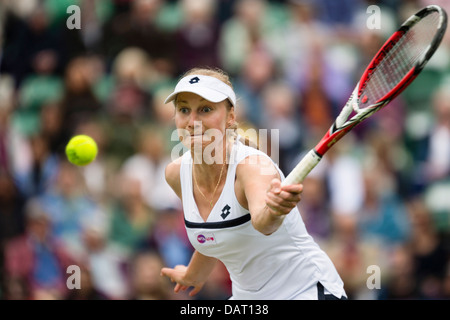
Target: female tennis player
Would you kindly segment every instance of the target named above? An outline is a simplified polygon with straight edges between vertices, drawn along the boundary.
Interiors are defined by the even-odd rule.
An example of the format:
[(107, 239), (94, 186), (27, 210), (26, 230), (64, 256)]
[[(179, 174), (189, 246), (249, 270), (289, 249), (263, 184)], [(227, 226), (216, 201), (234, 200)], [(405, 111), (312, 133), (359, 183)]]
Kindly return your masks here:
[[(302, 184), (281, 186), (284, 175), (268, 155), (257, 149), (246, 145), (235, 132), (236, 124), (235, 117), (236, 97), (228, 76), (220, 69), (194, 68), (183, 76), (165, 102), (175, 102), (175, 122), (180, 139), (190, 150), (166, 167), (166, 180), (182, 201), (186, 228), (189, 239), (195, 250), (188, 266), (179, 265), (174, 268), (163, 268), (160, 273), (175, 282), (175, 293), (193, 287), (188, 295), (193, 296), (201, 290), (218, 260), (222, 261), (228, 270), (232, 284), (232, 299), (260, 300), (265, 299), (346, 299), (343, 283), (332, 262), (308, 234), (297, 207), (303, 188)], [(220, 141), (211, 138), (210, 132), (222, 133)]]

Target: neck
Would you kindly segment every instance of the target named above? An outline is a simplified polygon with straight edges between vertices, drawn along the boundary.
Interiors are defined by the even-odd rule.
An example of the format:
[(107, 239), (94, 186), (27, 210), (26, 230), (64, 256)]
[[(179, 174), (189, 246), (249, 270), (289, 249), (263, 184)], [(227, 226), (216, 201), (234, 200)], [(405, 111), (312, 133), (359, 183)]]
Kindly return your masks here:
[[(223, 180), (223, 175), (226, 164), (225, 161), (221, 166), (220, 172), (216, 182), (214, 182), (215, 178), (213, 174), (203, 174), (201, 175), (205, 181), (203, 186), (199, 185), (197, 180), (197, 176), (199, 171), (193, 173), (193, 177), (195, 184), (196, 188), (202, 197), (204, 201), (206, 201), (209, 205), (209, 210), (211, 210), (216, 199), (216, 192), (221, 184)], [(201, 216), (206, 220), (208, 217)], [(211, 183), (215, 183), (213, 188)], [(216, 175), (216, 169), (214, 172)], [(199, 205), (199, 202), (196, 203)], [(220, 194), (220, 190), (218, 193)], [(195, 197), (195, 190), (194, 195)], [(199, 199), (196, 200), (199, 201)], [(226, 177), (226, 172), (225, 175)]]
[(207, 205), (208, 209), (204, 209), (203, 213), (201, 208), (200, 213), (205, 221), (216, 200), (217, 200), (220, 195), (221, 191), (226, 180), (227, 171), (228, 155), (232, 152), (228, 152), (229, 149), (231, 151), (232, 144), (227, 143), (226, 148), (222, 148), (217, 157), (216, 156), (216, 161), (209, 164), (205, 161), (196, 164), (194, 158), (193, 173), (192, 171), (194, 186), (194, 196), (197, 202), (199, 208), (203, 207)]
[(227, 164), (223, 162), (219, 163), (208, 164), (204, 163), (200, 164), (195, 164), (194, 162), (193, 169), (193, 174), (196, 179), (198, 184), (208, 190), (212, 191), (217, 184), (223, 167), (222, 180), (224, 175), (225, 175)]
[(224, 144), (227, 148), (213, 148), (209, 149), (208, 146), (199, 150), (191, 149), (191, 156), (193, 160), (193, 172), (196, 176), (198, 183), (206, 187), (213, 185), (213, 189), (217, 182), (223, 165), (227, 166), (231, 152), (233, 144), (224, 140)]

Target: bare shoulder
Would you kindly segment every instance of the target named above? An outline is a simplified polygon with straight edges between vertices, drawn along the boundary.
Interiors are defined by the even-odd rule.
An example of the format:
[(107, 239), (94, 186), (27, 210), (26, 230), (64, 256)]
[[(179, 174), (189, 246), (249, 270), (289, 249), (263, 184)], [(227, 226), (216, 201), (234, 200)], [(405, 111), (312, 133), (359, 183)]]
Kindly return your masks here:
[(272, 179), (276, 178), (280, 178), (278, 171), (272, 161), (268, 157), (260, 155), (251, 155), (238, 164), (236, 170), (235, 193), (239, 202), (244, 208), (249, 209), (251, 199), (255, 200), (266, 194), (263, 191), (267, 189)]
[(165, 178), (170, 187), (174, 190), (177, 195), (181, 198), (181, 185), (180, 176), (181, 158), (178, 158), (167, 165), (165, 169)]
[(258, 176), (262, 176), (279, 177), (278, 171), (271, 159), (265, 156), (261, 155), (251, 155), (247, 157), (237, 165), (236, 174), (238, 179), (241, 177), (245, 178), (250, 177), (256, 178)]

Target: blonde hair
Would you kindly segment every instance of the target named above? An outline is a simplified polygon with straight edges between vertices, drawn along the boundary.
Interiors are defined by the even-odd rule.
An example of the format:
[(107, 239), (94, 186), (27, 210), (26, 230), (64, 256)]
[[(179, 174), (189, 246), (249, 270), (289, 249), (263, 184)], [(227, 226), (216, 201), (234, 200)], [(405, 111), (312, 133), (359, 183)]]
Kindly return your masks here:
[(232, 84), (229, 76), (226, 72), (219, 68), (207, 68), (209, 67), (200, 68), (196, 67), (198, 68), (193, 68), (186, 72), (181, 78), (183, 78), (190, 75), (201, 75), (214, 77), (220, 80), (231, 87), (233, 90), (233, 86)]

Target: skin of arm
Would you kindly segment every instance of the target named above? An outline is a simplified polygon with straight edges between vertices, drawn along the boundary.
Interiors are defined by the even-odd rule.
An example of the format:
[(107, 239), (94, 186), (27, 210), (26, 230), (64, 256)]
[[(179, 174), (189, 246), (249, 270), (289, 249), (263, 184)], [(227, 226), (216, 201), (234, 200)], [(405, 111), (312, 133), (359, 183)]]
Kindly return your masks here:
[[(197, 251), (195, 251), (188, 266), (180, 265), (175, 266), (175, 268), (162, 268), (161, 272), (161, 276), (166, 276), (170, 278), (172, 282), (177, 282), (173, 292), (177, 293), (181, 290), (185, 291), (190, 287), (194, 287), (188, 295), (193, 296), (199, 292), (202, 288), (217, 262), (217, 259), (203, 255)], [(181, 163), (178, 159), (171, 163), (166, 167), (165, 174), (166, 180), (181, 200), (181, 186), (179, 173)]]
[(218, 259), (203, 255), (197, 251), (195, 251), (188, 266), (178, 265), (173, 268), (162, 268), (161, 275), (169, 277), (172, 282), (177, 282), (173, 292), (177, 293), (181, 290), (186, 291), (189, 287), (193, 287), (188, 296), (195, 296), (202, 288), (215, 266)]
[(235, 188), (236, 195), (241, 205), (249, 210), (251, 214), (251, 220), (254, 228), (265, 235), (269, 235), (276, 231), (282, 223), (284, 218), (297, 204), (301, 199), (301, 193), (304, 186), (300, 184), (281, 186), (280, 175), (271, 160), (263, 156), (253, 155), (248, 157), (237, 166)]

